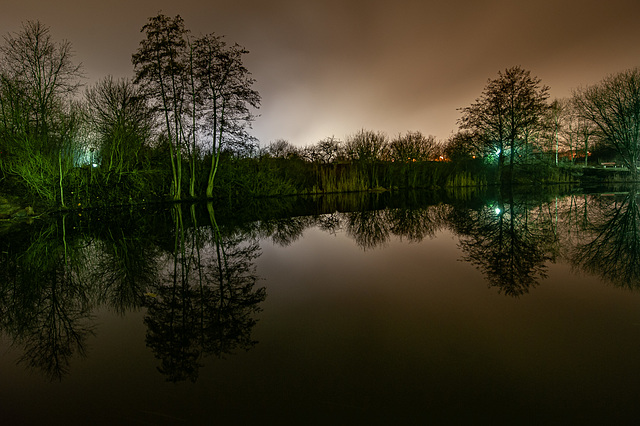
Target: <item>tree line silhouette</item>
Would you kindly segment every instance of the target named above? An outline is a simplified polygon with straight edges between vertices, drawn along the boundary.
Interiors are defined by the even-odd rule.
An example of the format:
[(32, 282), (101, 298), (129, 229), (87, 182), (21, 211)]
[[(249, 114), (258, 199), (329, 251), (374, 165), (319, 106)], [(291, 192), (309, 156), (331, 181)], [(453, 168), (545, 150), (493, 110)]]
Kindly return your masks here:
[(621, 166), (630, 180), (636, 180), (640, 132), (640, 70), (634, 69), (609, 76), (593, 86), (576, 89), (571, 98), (549, 101), (549, 88), (521, 66), (509, 67), (490, 80), (476, 101), (460, 110), (459, 131), (443, 142), (414, 130), (390, 138), (384, 133), (362, 128), (342, 141), (332, 136), (301, 148), (281, 139), (262, 146), (247, 133), (261, 100), (250, 71), (243, 65), (247, 50), (217, 34), (192, 35), (180, 16), (156, 15), (144, 25), (138, 49), (132, 55), (133, 72), (131, 79), (118, 79), (108, 76), (82, 90), (83, 67), (74, 61), (71, 42), (54, 40), (48, 27), (37, 21), (24, 22), (21, 30), (6, 35), (0, 47), (0, 178), (4, 191), (38, 200), (41, 204), (63, 208), (140, 203), (148, 201), (198, 199), (244, 199), (248, 197), (371, 190), (476, 186), (506, 183), (551, 183), (579, 181), (582, 171), (574, 166), (604, 164)]

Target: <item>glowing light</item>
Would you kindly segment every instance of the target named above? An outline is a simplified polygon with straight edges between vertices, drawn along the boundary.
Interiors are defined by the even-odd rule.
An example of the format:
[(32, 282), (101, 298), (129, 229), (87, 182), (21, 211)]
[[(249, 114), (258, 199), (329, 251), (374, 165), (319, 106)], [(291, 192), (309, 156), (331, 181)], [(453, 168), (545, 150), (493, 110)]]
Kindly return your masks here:
[(501, 212), (500, 208), (496, 207), (495, 210), (496, 215), (500, 215), (501, 213)]
[(94, 163), (92, 163), (92, 166), (95, 168), (99, 167), (98, 166), (98, 164)]

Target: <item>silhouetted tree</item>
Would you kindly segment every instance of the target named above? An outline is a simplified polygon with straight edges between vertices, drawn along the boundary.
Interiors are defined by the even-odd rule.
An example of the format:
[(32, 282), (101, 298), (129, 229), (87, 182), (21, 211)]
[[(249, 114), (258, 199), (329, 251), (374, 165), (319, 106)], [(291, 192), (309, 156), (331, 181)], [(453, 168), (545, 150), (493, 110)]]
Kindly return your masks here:
[(544, 138), (547, 146), (543, 146), (543, 151), (555, 153), (555, 164), (558, 166), (560, 150), (564, 143), (561, 143), (561, 132), (564, 127), (563, 122), (568, 111), (568, 107), (565, 101), (556, 99), (550, 103), (549, 107), (543, 118), (545, 133)]
[(613, 148), (630, 171), (633, 179), (636, 180), (638, 174), (637, 169), (640, 152), (640, 68), (634, 68), (605, 78), (601, 82), (594, 85), (576, 90), (574, 94), (574, 100), (579, 116), (593, 123), (597, 130), (598, 137), (608, 146)]
[(274, 158), (281, 158), (286, 159), (295, 157), (300, 155), (299, 149), (286, 140), (282, 139), (278, 139), (268, 144), (264, 151), (269, 155)]
[(185, 147), (184, 118), (188, 85), (186, 64), (184, 60), (187, 48), (186, 37), (188, 32), (185, 28), (183, 19), (178, 15), (173, 18), (160, 14), (149, 19), (148, 23), (143, 26), (141, 32), (145, 32), (145, 38), (140, 42), (140, 46), (137, 51), (132, 57), (135, 73), (135, 83), (140, 84), (143, 88), (153, 108), (164, 117), (164, 129), (169, 145), (172, 174), (172, 197), (177, 200), (181, 199), (182, 167), (182, 151)]
[(462, 117), (459, 122), (461, 129), (470, 130), (482, 135), (488, 145), (493, 147), (497, 151), (500, 178), (502, 180), (505, 156), (509, 152), (511, 179), (513, 175), (514, 166), (518, 149), (528, 143), (528, 136), (532, 129), (539, 125), (542, 116), (547, 107), (546, 101), (548, 97), (549, 88), (541, 85), (541, 79), (531, 76), (530, 72), (516, 66), (499, 73), (496, 79), (490, 79), (480, 97), (470, 106), (462, 109)]
[(379, 186), (378, 177), (378, 163), (388, 157), (388, 151), (389, 145), (387, 136), (380, 132), (375, 132), (363, 129), (347, 139), (344, 145), (345, 153), (348, 159), (354, 161), (357, 165), (361, 167), (367, 178), (368, 188), (374, 188)]
[[(254, 81), (243, 62), (243, 56), (249, 52), (237, 44), (227, 45), (221, 36), (210, 34), (191, 39), (180, 15), (173, 18), (161, 14), (149, 20), (142, 30), (146, 35), (133, 59), (136, 73), (136, 83), (142, 84), (153, 100), (158, 111), (163, 113), (171, 153), (174, 198), (180, 199), (181, 171), (181, 150), (189, 151), (191, 168), (190, 195), (195, 197), (196, 157), (200, 152), (205, 152), (205, 145), (210, 148), (211, 160), (206, 187), (206, 196), (212, 198), (214, 181), (219, 167), (221, 156), (225, 149), (238, 152), (251, 150), (252, 139), (246, 131), (246, 127), (254, 119), (250, 108), (259, 108), (260, 96), (252, 87)], [(201, 138), (202, 135), (208, 135), (208, 142)]]
[(408, 132), (403, 135), (399, 135), (390, 142), (389, 146), (391, 159), (397, 162), (406, 162), (427, 161), (435, 159), (435, 155), (437, 151), (437, 142), (434, 136), (425, 137), (421, 132)]
[(459, 131), (454, 134), (446, 141), (443, 149), (444, 155), (447, 159), (456, 162), (467, 160), (477, 157), (484, 157), (491, 153), (482, 135), (476, 132), (468, 131)]
[(139, 88), (126, 79), (116, 80), (109, 76), (97, 83), (86, 91), (85, 97), (87, 106), (87, 119), (96, 135), (97, 148), (101, 161), (101, 171), (106, 174), (106, 184), (113, 173), (119, 182), (123, 174), (132, 171), (140, 160), (139, 155), (142, 149), (150, 143), (152, 128), (152, 117), (148, 108), (144, 94)]
[(389, 144), (389, 157), (394, 164), (394, 168), (401, 174), (402, 182), (405, 187), (416, 187), (419, 183), (418, 179), (419, 171), (424, 169), (424, 162), (434, 160), (437, 156), (438, 145), (435, 137), (431, 136), (426, 137), (420, 132), (407, 132), (406, 134), (395, 137)]
[(231, 149), (236, 144), (246, 145), (250, 138), (244, 129), (254, 118), (251, 112), (251, 108), (258, 108), (261, 100), (258, 92), (252, 88), (255, 81), (243, 63), (243, 56), (250, 52), (237, 44), (230, 46), (221, 37), (210, 33), (193, 40), (193, 55), (194, 73), (199, 85), (200, 91), (198, 98), (200, 104), (199, 108), (204, 117), (203, 127), (211, 136), (211, 151), (212, 157), (207, 184), (206, 194), (209, 199), (213, 196), (213, 187), (223, 148)]
[(322, 163), (326, 164), (331, 163), (338, 159), (341, 149), (341, 141), (333, 136), (324, 139), (320, 141), (315, 145), (314, 149), (317, 154), (318, 160)]

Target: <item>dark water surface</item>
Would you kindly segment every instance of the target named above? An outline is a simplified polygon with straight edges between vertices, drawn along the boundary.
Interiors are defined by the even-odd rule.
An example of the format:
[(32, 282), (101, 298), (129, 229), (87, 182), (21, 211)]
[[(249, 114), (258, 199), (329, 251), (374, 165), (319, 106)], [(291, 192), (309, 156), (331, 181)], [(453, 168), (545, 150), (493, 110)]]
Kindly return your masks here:
[(640, 211), (634, 190), (622, 193), (579, 195), (452, 197), (377, 194), (283, 201), (289, 205), (259, 206), (228, 212), (206, 205), (148, 208), (144, 211), (82, 212), (40, 221), (3, 233), (0, 245), (0, 373), (0, 420), (5, 424), (167, 424), (627, 424), (640, 418)]

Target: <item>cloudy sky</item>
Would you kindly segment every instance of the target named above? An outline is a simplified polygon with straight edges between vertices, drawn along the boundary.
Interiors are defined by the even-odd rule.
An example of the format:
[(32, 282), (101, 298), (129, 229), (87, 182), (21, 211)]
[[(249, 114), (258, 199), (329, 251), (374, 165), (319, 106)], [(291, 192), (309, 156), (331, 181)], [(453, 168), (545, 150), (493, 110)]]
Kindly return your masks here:
[(444, 139), (457, 129), (458, 108), (467, 106), (480, 95), (488, 79), (496, 76), (498, 71), (517, 64), (529, 70), (551, 88), (552, 98), (569, 96), (573, 88), (596, 83), (607, 75), (640, 65), (640, 2), (636, 0), (442, 0), (127, 0), (1, 0), (0, 31), (4, 34), (19, 30), (22, 21), (38, 20), (50, 27), (54, 39), (68, 39), (75, 48), (77, 61), (84, 64), (88, 84), (105, 76), (132, 77), (131, 54), (135, 52), (142, 37), (140, 30), (150, 17), (159, 13), (182, 16), (187, 27), (195, 34), (214, 32), (242, 45), (250, 51), (245, 63), (257, 81), (255, 87), (262, 95), (262, 106), (252, 132), (263, 145), (278, 138), (303, 147), (329, 136), (343, 138), (363, 128), (385, 132), (392, 136), (412, 129)]

